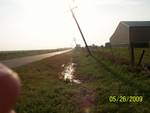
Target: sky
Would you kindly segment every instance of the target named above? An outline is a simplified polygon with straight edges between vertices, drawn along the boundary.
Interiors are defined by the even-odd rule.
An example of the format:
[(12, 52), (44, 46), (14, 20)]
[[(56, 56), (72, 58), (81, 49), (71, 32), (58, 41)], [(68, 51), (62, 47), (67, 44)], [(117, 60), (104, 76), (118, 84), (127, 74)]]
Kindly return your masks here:
[(48, 49), (68, 47), (75, 47), (74, 38), (76, 42), (84, 46), (84, 43), (76, 25), (69, 10), (69, 7), (78, 7), (73, 10), (83, 32), (88, 44), (103, 45), (107, 42), (115, 30), (120, 21), (149, 21), (150, 17), (150, 0), (0, 0), (0, 51), (11, 50), (27, 50), (44, 49)]

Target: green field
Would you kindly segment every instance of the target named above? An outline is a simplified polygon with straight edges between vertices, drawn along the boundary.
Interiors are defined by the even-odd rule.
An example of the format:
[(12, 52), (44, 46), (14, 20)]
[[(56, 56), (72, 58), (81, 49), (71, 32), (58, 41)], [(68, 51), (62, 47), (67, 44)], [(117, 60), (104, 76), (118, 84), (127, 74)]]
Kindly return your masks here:
[[(101, 48), (93, 49), (92, 48), (92, 52), (94, 57), (88, 56), (84, 49), (77, 48), (72, 52), (50, 58), (24, 66), (14, 69), (18, 73), (22, 81), (22, 91), (21, 96), (19, 100), (15, 109), (17, 113), (149, 113), (150, 111), (150, 75), (147, 71), (143, 70), (138, 71), (130, 71), (127, 64), (114, 63), (111, 59), (106, 59), (105, 52), (109, 52), (103, 49), (102, 53)], [(63, 70), (61, 66), (63, 64), (67, 64), (72, 60), (76, 65), (76, 70), (75, 74), (76, 78), (83, 82), (80, 84), (74, 84), (66, 82), (58, 78)], [(110, 96), (143, 96), (143, 102), (123, 102), (125, 101), (117, 102), (110, 102), (109, 99)]]

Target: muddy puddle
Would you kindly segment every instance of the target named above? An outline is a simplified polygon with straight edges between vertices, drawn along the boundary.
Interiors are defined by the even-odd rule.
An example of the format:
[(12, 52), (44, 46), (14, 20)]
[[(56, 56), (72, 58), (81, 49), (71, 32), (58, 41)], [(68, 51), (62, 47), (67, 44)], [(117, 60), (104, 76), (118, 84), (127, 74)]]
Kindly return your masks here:
[(62, 68), (64, 68), (63, 73), (62, 71), (61, 75), (64, 80), (64, 81), (77, 84), (81, 84), (81, 81), (77, 79), (76, 80), (74, 75), (75, 71), (75, 65), (77, 64), (70, 62), (72, 63), (67, 64), (69, 65), (62, 64)]
[[(92, 109), (95, 104), (95, 90), (87, 88), (88, 87), (82, 87), (84, 86), (80, 85), (81, 86), (80, 90), (74, 93), (73, 96), (74, 94), (75, 101), (78, 105), (80, 110), (84, 113), (90, 113)], [(66, 64), (68, 65), (62, 64), (63, 71), (61, 73), (61, 79), (62, 79), (68, 83), (71, 83), (72, 86), (72, 83), (76, 84), (80, 84), (84, 82), (82, 80), (82, 82), (78, 79), (76, 78), (75, 73), (76, 67), (75, 69), (76, 65), (77, 64), (70, 62), (72, 63)]]

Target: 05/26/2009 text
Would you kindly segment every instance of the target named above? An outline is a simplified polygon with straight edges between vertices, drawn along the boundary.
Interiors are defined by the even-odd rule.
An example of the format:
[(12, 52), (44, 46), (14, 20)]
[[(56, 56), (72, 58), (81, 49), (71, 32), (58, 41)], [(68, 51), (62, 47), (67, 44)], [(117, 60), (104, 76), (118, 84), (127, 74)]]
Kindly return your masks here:
[(139, 103), (143, 102), (143, 96), (109, 96), (109, 102), (114, 103)]

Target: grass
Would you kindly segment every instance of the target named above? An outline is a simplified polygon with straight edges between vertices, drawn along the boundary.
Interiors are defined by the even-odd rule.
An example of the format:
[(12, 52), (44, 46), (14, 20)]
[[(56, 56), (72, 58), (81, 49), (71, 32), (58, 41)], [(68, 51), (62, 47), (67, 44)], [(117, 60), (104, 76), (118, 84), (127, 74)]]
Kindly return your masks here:
[[(149, 105), (150, 107), (150, 98), (149, 100), (150, 94), (149, 90), (150, 88), (150, 84), (149, 75), (141, 72), (142, 73), (137, 73), (129, 72), (126, 67), (115, 64), (108, 60), (106, 60), (102, 59), (102, 55), (100, 51), (95, 51), (94, 50), (93, 55), (98, 59), (96, 60), (91, 57), (86, 57), (86, 56), (82, 51), (84, 50), (81, 50), (81, 51), (76, 57), (78, 63), (77, 72), (76, 72), (79, 78), (83, 79), (84, 82), (85, 80), (85, 85), (90, 88), (95, 90), (96, 93), (95, 98), (95, 106), (92, 111), (94, 112), (92, 113), (146, 113), (150, 112)], [(142, 95), (144, 98), (144, 102), (140, 103), (110, 103), (109, 100), (109, 96), (118, 96), (120, 95), (125, 96), (129, 96)]]
[[(130, 63), (130, 56), (129, 49), (127, 48), (111, 48), (113, 49), (107, 48), (99, 48), (98, 47), (99, 51), (106, 53), (111, 53), (112, 55), (112, 52), (114, 56), (118, 58), (126, 59), (128, 63), (129, 61)], [(136, 48), (134, 49), (135, 57), (135, 63), (137, 64), (140, 58), (142, 51), (143, 50), (145, 50), (145, 54), (143, 58), (143, 64), (150, 64), (150, 49), (148, 48)]]
[[(150, 85), (149, 74), (142, 72), (132, 72), (128, 71), (127, 66), (125, 65), (116, 64), (107, 59), (107, 60), (103, 58), (102, 52), (99, 49), (91, 51), (95, 57), (87, 56), (87, 55), (84, 49), (77, 48), (72, 52), (50, 58), (24, 66), (15, 69), (19, 74), (21, 78), (22, 82), (22, 91), (21, 96), (17, 104), (16, 109), (16, 113), (150, 113), (150, 92), (149, 94)], [(60, 66), (63, 64), (67, 64), (72, 60), (76, 65), (76, 70), (75, 74), (76, 78), (80, 80), (82, 83), (78, 85), (64, 82), (64, 81), (59, 79), (60, 74), (64, 69)], [(137, 95), (139, 96), (143, 96), (144, 98), (143, 102), (138, 103), (134, 102), (130, 103), (113, 103), (109, 102), (109, 96), (118, 96), (120, 95), (125, 96), (133, 96)]]
[(58, 51), (61, 50), (65, 50), (63, 49), (52, 49), (48, 50), (33, 50), (19, 51), (0, 51), (0, 60), (6, 60), (20, 57), (29, 56), (41, 54), (52, 52)]
[(60, 74), (62, 70), (61, 65), (70, 62), (71, 54), (72, 53), (70, 53), (66, 54), (57, 56), (34, 63), (15, 69), (18, 74), (20, 75), (22, 82), (22, 91), (20, 99), (17, 104), (16, 108), (16, 112), (19, 113), (80, 113), (77, 106), (75, 104), (71, 98), (71, 93), (75, 90), (77, 86), (75, 85), (66, 84), (63, 80), (58, 79)]

